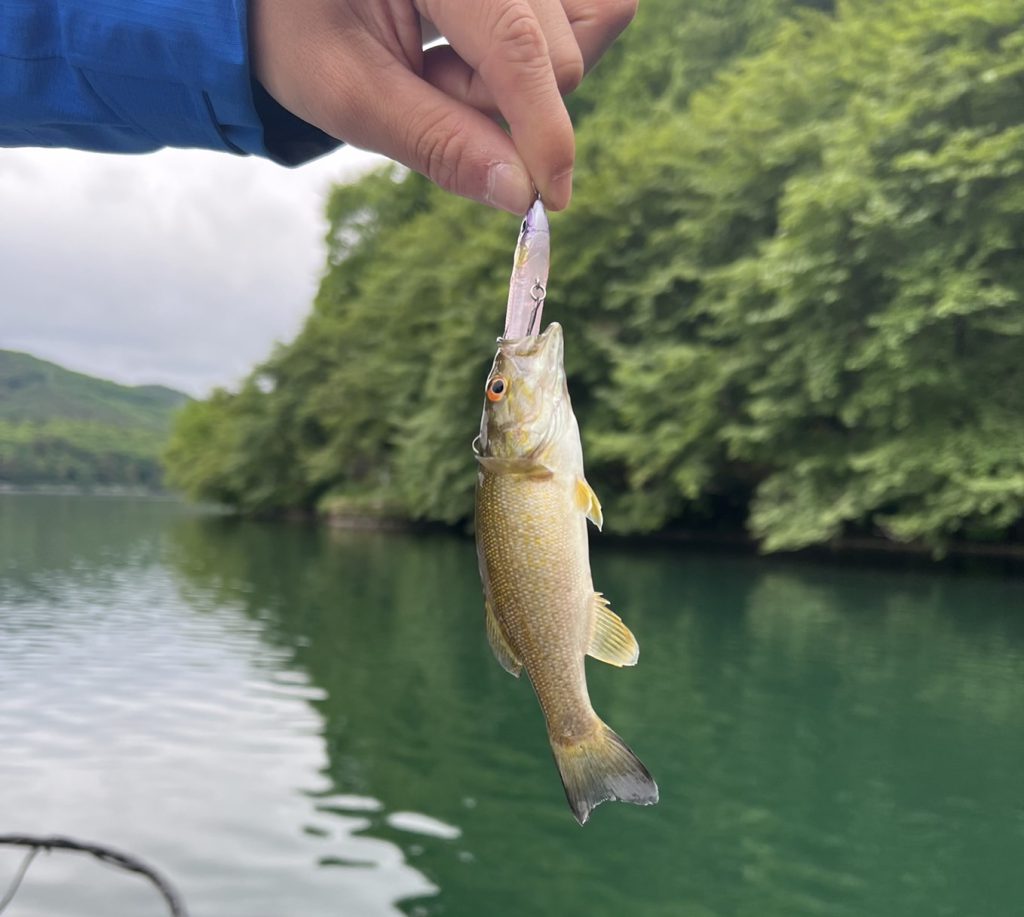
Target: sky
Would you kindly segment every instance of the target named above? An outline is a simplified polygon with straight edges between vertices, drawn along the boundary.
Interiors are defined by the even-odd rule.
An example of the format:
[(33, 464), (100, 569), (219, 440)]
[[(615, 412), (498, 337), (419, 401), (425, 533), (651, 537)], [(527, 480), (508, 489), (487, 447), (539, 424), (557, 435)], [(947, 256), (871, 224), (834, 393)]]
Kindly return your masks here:
[(271, 352), (275, 342), (292, 338), (308, 313), (324, 266), (325, 199), (331, 184), (351, 180), (384, 160), (360, 151), (346, 148), (295, 170), (257, 159), (204, 151), (170, 150), (143, 156), (116, 156), (64, 150), (0, 149), (0, 349), (24, 351), (75, 370), (129, 384), (161, 383), (200, 397), (219, 385), (231, 387)]

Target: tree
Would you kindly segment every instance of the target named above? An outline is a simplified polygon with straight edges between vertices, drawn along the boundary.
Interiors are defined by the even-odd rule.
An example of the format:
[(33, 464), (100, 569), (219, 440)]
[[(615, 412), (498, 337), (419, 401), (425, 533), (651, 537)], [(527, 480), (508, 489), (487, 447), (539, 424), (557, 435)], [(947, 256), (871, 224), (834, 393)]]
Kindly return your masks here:
[[(1024, 515), (1024, 380), (1021, 367), (1024, 284), (1018, 249), (1024, 234), (1024, 24), (1012, 0), (853, 0), (835, 5), (774, 2), (678, 5), (668, 0), (648, 0), (634, 29), (574, 98), (579, 162), (573, 207), (553, 218), (553, 263), (546, 316), (565, 325), (567, 369), (592, 481), (605, 502), (610, 530), (643, 532), (674, 525), (747, 525), (767, 549), (795, 548), (858, 531), (928, 541), (1019, 536)], [(392, 169), (334, 191), (329, 203), (328, 266), (311, 316), (299, 337), (256, 370), (243, 390), (186, 411), (169, 464), (189, 491), (246, 509), (368, 508), (453, 523), (470, 517), (474, 474), (469, 445), (478, 423), (481, 386), (501, 322), (515, 222), (434, 190), (420, 177)]]

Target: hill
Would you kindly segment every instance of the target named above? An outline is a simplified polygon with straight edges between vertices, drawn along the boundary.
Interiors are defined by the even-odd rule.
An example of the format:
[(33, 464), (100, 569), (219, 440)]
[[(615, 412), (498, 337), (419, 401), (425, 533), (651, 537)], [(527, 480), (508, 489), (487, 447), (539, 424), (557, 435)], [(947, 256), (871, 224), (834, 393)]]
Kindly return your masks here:
[(0, 350), (0, 484), (19, 485), (125, 486), (159, 488), (162, 480), (159, 456), (167, 438), (175, 411), (190, 400), (187, 395), (160, 385), (126, 386), (72, 371), (24, 353)]
[(40, 422), (59, 418), (93, 422), (114, 426), (135, 427), (163, 431), (167, 430), (172, 413), (189, 400), (188, 395), (162, 386), (148, 385), (130, 387), (72, 371), (24, 353), (0, 350), (0, 420), (19, 422)]

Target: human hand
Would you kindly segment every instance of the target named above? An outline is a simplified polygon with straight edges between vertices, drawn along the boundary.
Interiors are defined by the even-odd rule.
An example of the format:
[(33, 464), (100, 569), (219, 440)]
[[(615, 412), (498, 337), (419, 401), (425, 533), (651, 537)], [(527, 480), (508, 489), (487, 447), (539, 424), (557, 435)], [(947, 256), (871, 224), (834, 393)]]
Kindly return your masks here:
[[(254, 75), (279, 104), (338, 139), (385, 155), (422, 173), (444, 189), (519, 214), (527, 212), (537, 189), (549, 209), (564, 209), (571, 195), (574, 148), (573, 129), (561, 95), (570, 92), (634, 16), (637, 0), (250, 0), (250, 43)], [(451, 44), (422, 50), (423, 34), (432, 22)], [(497, 116), (507, 121), (511, 137), (492, 119)]]

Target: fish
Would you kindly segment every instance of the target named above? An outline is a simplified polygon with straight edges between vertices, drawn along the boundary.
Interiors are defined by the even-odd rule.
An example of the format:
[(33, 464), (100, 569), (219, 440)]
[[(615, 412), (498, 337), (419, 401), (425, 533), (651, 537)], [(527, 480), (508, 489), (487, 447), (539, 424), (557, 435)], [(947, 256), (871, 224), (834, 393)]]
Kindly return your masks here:
[(640, 652), (635, 637), (593, 585), (589, 556), (587, 520), (600, 529), (603, 523), (602, 505), (585, 479), (579, 427), (571, 406), (563, 362), (564, 345), (562, 327), (554, 321), (540, 334), (500, 340), (486, 384), (480, 434), (472, 443), (477, 462), (475, 525), (478, 560), (484, 595), (487, 638), (500, 664), (516, 678), (525, 669), (543, 712), (550, 743), (570, 808), (582, 826), (596, 806), (610, 799), (647, 806), (658, 802), (659, 790), (649, 771), (627, 745), (594, 711), (588, 694), (584, 661), (587, 655), (615, 666), (633, 666)]

